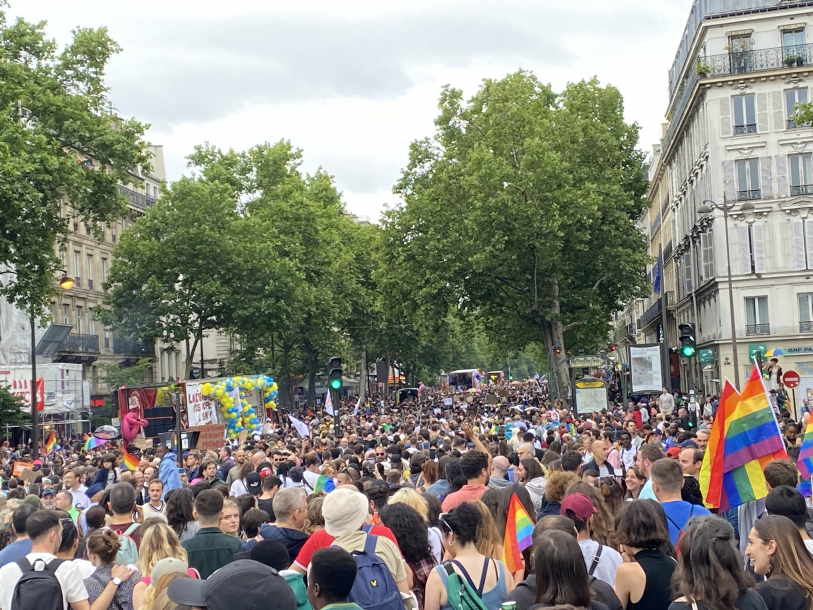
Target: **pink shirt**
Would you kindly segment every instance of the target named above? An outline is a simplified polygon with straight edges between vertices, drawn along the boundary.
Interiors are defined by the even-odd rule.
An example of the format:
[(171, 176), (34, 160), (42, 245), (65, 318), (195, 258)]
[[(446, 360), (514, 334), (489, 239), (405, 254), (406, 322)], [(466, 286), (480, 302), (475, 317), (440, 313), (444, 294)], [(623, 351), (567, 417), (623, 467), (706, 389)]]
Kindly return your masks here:
[(448, 512), (463, 503), (467, 502), (478, 501), (488, 488), (482, 484), (477, 485), (465, 485), (458, 491), (448, 495), (444, 500), (442, 504), (442, 511)]

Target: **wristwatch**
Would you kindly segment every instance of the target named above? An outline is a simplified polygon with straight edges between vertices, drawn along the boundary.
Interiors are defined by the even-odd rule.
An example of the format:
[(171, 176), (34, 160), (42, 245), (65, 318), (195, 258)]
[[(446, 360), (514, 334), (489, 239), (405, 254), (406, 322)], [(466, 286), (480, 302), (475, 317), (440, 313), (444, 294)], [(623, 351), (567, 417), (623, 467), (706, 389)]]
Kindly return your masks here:
[(112, 580), (113, 584), (117, 586), (121, 585), (122, 581), (120, 578), (116, 577), (115, 576)]

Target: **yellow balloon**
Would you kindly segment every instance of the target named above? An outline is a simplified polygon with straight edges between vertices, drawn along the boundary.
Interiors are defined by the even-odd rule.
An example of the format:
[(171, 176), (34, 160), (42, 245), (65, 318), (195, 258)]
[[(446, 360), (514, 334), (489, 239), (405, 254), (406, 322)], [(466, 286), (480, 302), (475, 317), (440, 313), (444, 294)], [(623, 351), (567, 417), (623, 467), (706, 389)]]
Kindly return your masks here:
[(266, 403), (266, 407), (272, 409), (272, 410), (276, 409), (276, 403), (273, 401), (269, 401), (271, 402)]

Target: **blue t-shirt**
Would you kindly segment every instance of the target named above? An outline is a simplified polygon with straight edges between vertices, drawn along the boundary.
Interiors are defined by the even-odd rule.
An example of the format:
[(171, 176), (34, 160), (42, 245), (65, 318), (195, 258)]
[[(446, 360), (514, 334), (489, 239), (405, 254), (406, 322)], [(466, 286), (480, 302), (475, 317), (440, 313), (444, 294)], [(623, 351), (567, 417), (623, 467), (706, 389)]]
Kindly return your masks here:
[(673, 545), (677, 545), (680, 531), (684, 529), (689, 520), (693, 518), (711, 515), (710, 511), (704, 507), (680, 500), (676, 501), (661, 503), (666, 514), (670, 539)]
[(24, 539), (13, 542), (0, 551), (0, 567), (7, 565), (5, 564), (13, 563), (24, 557), (32, 551), (32, 541), (29, 539)]

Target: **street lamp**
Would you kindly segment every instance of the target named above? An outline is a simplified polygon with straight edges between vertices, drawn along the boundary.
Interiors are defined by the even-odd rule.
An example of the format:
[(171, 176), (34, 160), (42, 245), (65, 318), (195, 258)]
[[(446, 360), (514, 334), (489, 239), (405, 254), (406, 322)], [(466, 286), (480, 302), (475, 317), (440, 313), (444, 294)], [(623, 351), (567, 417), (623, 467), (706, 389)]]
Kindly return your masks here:
[[(35, 318), (34, 308), (32, 304), (30, 314), (31, 336), (31, 365), (32, 369), (31, 392), (32, 443), (32, 461), (38, 458), (39, 450), (38, 446), (39, 440), (39, 418), (37, 410), (37, 401), (36, 382), (37, 378), (36, 367), (36, 353)], [(72, 277), (68, 276), (66, 270), (57, 270), (62, 272), (62, 276), (59, 281), (59, 286), (65, 290), (71, 290), (75, 285), (75, 281)]]
[[(735, 386), (740, 389), (740, 375), (738, 361), (738, 351), (736, 335), (735, 313), (732, 283), (728, 222), (729, 212), (734, 209), (736, 202), (732, 202), (730, 205), (718, 204), (711, 200), (704, 200), (702, 205), (697, 209), (697, 213), (701, 215), (707, 215), (712, 213), (712, 207), (723, 211), (727, 262), (727, 282), (728, 286), (732, 345)], [(755, 207), (750, 201), (745, 201), (740, 208), (742, 212), (752, 212)]]

